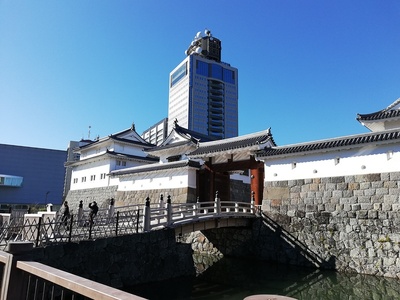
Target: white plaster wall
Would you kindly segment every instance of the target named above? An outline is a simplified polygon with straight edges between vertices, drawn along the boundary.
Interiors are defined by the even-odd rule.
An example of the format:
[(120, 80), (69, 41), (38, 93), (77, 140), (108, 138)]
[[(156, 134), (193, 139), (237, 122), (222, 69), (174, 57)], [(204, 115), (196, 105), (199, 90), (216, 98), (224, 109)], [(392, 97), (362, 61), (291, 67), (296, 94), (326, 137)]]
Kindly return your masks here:
[[(71, 185), (70, 189), (73, 190), (85, 189), (97, 187), (103, 187), (109, 185), (109, 177), (107, 176), (103, 179), (101, 179), (101, 174), (108, 174), (110, 170), (110, 160), (108, 159), (94, 162), (90, 164), (90, 168), (88, 168), (89, 164), (85, 164), (80, 166), (75, 167), (72, 172), (71, 181)], [(91, 180), (91, 175), (95, 175), (95, 180)], [(86, 177), (86, 182), (82, 182), (82, 177)], [(78, 178), (78, 182), (74, 183), (74, 178)]]
[(101, 147), (99, 147), (91, 148), (86, 150), (86, 149), (82, 151), (80, 156), (80, 160), (87, 159), (91, 157), (97, 156), (106, 152), (108, 145), (109, 144), (105, 144)]
[[(119, 191), (149, 190), (162, 189), (188, 188), (186, 187), (196, 188), (196, 170), (190, 169), (184, 168), (186, 169), (177, 169), (174, 171), (159, 172), (155, 173), (150, 173), (146, 175), (134, 175), (120, 177), (118, 181)], [(110, 183), (114, 183), (116, 179), (112, 179)]]
[(142, 157), (144, 157), (148, 154), (141, 150), (144, 148), (138, 146), (120, 143), (112, 141), (109, 141), (103, 144), (99, 144), (99, 147), (91, 148), (87, 150), (83, 150), (81, 154), (81, 160), (89, 158), (100, 155), (106, 153), (107, 149), (110, 151), (113, 151), (130, 155), (134, 155)]
[(109, 150), (130, 155), (134, 155), (142, 157), (144, 157), (147, 155), (142, 149), (144, 148), (140, 147), (137, 147), (125, 144), (113, 143), (113, 148)]
[(264, 160), (265, 164), (265, 181), (275, 181), (325, 177), (331, 177), (353, 175), (388, 172), (395, 172), (400, 171), (400, 151), (399, 146), (390, 145), (378, 146), (374, 145), (351, 150), (330, 152), (294, 156), (283, 158), (267, 158)]

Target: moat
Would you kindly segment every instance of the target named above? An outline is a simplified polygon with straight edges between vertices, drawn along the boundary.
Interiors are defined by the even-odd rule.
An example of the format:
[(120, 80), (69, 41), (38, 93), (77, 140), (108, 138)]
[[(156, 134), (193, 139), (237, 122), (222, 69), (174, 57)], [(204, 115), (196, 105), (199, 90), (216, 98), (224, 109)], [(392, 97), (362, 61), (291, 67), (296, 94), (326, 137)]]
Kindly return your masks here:
[(227, 299), (232, 300), (241, 300), (250, 295), (259, 294), (276, 294), (289, 296), (301, 300), (308, 300), (312, 299), (325, 300), (362, 299), (386, 300), (391, 299), (400, 299), (400, 280), (387, 278), (356, 274), (342, 273), (330, 271), (265, 262), (223, 257), (202, 273), (196, 276), (182, 278), (156, 283), (133, 286), (127, 289), (127, 291), (151, 300), (165, 299), (172, 300), (196, 299), (209, 300)]

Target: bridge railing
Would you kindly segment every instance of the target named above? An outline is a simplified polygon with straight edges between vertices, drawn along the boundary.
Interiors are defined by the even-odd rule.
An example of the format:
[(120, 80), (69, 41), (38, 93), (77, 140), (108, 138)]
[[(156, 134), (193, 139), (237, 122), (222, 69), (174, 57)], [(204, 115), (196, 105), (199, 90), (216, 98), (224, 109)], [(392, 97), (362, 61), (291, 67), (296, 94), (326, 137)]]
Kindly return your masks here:
[[(33, 261), (25, 261), (16, 255), (0, 251), (0, 264), (2, 271), (0, 275), (1, 284), (0, 299), (24, 299), (28, 300), (33, 299), (93, 299), (114, 300), (118, 299), (125, 300), (144, 300), (144, 298), (122, 291), (76, 275)], [(31, 247), (33, 246), (25, 243), (24, 247)], [(20, 248), (22, 244), (20, 244), (15, 247)]]
[(214, 201), (207, 202), (185, 203), (180, 203), (172, 204), (169, 195), (167, 202), (157, 207), (150, 207), (149, 199), (147, 199), (146, 205), (144, 211), (143, 231), (148, 231), (163, 227), (169, 227), (189, 222), (195, 222), (200, 219), (209, 218), (224, 217), (247, 216), (254, 216), (256, 212), (256, 208), (254, 204), (254, 199), (249, 202), (243, 202), (221, 201), (217, 194), (217, 196)]
[(185, 223), (196, 222), (201, 219), (233, 217), (254, 216), (255, 212), (254, 200), (243, 202), (221, 201), (217, 194), (214, 201), (190, 203), (172, 203), (170, 195), (165, 203), (161, 198), (159, 203), (151, 203), (148, 197), (144, 206), (137, 205), (117, 207), (111, 206), (107, 209), (99, 210), (93, 221), (90, 219), (88, 210), (79, 209), (78, 214), (72, 214), (69, 219), (63, 220), (61, 214), (54, 215), (44, 214), (30, 214), (19, 220), (11, 219), (9, 223), (5, 222), (0, 228), (0, 249), (5, 250), (8, 242), (20, 240), (33, 242), (36, 247), (41, 247), (51, 243), (74, 242), (104, 237), (108, 237), (145, 232), (157, 229), (176, 226)]
[(69, 219), (63, 220), (60, 216), (54, 215), (51, 217), (38, 214), (36, 215), (29, 214), (24, 218), (20, 218), (16, 223), (14, 218), (7, 222), (3, 223), (0, 228), (1, 234), (0, 249), (5, 250), (9, 242), (16, 241), (30, 241), (34, 243), (35, 247), (41, 247), (52, 243), (69, 242), (73, 242), (98, 238), (116, 236), (143, 232), (143, 209), (136, 205), (135, 206), (118, 208), (111, 214), (107, 211), (100, 211), (95, 218), (91, 221), (88, 215), (81, 212), (77, 214), (72, 214)]

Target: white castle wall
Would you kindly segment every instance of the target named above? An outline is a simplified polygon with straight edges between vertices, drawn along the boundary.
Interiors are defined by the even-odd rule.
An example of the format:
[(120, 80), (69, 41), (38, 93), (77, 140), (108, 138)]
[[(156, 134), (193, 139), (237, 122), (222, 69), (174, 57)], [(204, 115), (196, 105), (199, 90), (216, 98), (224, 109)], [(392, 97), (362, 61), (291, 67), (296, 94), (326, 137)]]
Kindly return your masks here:
[(118, 182), (118, 191), (132, 191), (164, 189), (191, 188), (196, 188), (196, 169), (189, 169), (183, 168), (179, 169), (167, 170), (163, 172), (160, 171), (156, 173), (150, 173), (146, 175), (142, 173), (136, 175), (134, 174), (127, 176), (122, 176), (118, 178), (112, 179), (112, 183)]
[(333, 177), (340, 176), (357, 175), (400, 171), (400, 145), (369, 145), (362, 148), (343, 150), (339, 150), (321, 153), (317, 153), (307, 152), (307, 154), (300, 153), (289, 157), (267, 157), (265, 160), (265, 182), (310, 178)]

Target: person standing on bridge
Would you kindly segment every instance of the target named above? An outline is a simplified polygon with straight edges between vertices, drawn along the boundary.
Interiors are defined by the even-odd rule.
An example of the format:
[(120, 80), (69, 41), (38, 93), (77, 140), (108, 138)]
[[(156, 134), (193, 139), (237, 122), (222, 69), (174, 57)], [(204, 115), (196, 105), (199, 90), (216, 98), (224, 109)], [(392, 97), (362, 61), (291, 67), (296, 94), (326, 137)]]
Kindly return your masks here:
[(89, 216), (90, 220), (90, 224), (93, 225), (93, 220), (95, 216), (96, 216), (99, 208), (98, 207), (96, 201), (91, 202), (93, 203), (89, 203), (89, 207), (91, 211), (90, 210)]
[(66, 200), (64, 203), (64, 209), (62, 219), (62, 221), (65, 227), (66, 226), (68, 225), (68, 220), (70, 216), (70, 212), (69, 208), (68, 203)]

